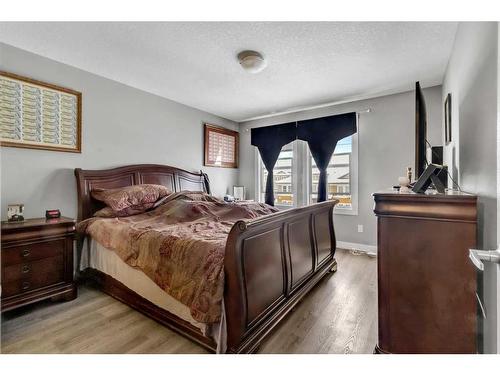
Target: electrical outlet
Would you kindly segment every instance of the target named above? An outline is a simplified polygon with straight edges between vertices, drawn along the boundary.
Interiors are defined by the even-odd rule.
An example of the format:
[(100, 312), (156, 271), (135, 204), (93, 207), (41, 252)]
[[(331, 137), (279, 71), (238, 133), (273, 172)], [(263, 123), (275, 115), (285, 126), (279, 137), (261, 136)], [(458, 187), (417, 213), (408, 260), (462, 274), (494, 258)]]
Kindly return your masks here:
[(358, 225), (358, 233), (362, 233), (363, 231), (363, 225)]

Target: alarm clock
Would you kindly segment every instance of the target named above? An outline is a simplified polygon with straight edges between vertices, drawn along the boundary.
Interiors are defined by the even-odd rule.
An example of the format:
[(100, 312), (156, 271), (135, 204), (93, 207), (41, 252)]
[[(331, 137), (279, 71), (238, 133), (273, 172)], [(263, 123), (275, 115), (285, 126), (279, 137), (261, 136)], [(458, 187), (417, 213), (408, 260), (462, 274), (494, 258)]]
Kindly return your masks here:
[(46, 219), (54, 219), (62, 217), (59, 209), (53, 209), (51, 210), (46, 210), (46, 214), (45, 215)]

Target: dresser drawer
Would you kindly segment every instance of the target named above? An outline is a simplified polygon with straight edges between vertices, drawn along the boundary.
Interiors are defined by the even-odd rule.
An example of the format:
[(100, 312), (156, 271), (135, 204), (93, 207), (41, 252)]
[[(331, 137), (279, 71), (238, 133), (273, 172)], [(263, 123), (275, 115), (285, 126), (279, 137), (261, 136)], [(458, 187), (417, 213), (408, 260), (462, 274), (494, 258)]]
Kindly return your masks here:
[(4, 267), (16, 264), (30, 262), (36, 260), (58, 256), (62, 256), (65, 244), (65, 239), (51, 241), (34, 243), (32, 244), (2, 249), (1, 259), (2, 267)]
[(20, 263), (5, 267), (2, 267), (2, 283), (6, 283), (17, 280), (24, 279), (29, 279), (38, 274), (58, 272), (64, 267), (64, 261), (63, 256), (57, 256), (55, 257), (47, 258), (32, 262)]
[(64, 282), (64, 266), (62, 257), (55, 257), (25, 265), (34, 269), (23, 275), (23, 265), (12, 266), (3, 268), (2, 281), (2, 297), (7, 297), (26, 292), (60, 282)]

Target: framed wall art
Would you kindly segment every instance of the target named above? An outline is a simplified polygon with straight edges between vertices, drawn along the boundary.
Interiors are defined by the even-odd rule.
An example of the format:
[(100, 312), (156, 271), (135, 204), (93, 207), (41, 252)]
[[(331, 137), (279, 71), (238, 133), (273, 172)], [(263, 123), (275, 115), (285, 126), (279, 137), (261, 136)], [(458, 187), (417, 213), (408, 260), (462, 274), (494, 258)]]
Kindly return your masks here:
[(0, 71), (0, 145), (2, 146), (40, 149), (80, 153), (81, 149), (81, 93), (76, 91), (9, 73)]
[(239, 133), (235, 131), (209, 124), (204, 124), (204, 165), (207, 166), (217, 167), (238, 168), (238, 163)]
[(451, 142), (452, 140), (452, 124), (451, 113), (452, 109), (451, 105), (451, 93), (448, 93), (448, 94), (445, 101), (444, 107), (445, 137), (445, 143), (447, 144)]

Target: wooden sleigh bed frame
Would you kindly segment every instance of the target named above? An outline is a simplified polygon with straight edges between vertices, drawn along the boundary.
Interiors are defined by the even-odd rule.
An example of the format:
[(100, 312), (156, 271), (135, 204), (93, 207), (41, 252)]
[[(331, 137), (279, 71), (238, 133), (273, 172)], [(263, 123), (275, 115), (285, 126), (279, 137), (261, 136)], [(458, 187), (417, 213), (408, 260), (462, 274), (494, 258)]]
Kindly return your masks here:
[[(245, 222), (237, 221), (232, 228), (227, 240), (224, 264), (225, 268), (224, 302), (227, 326), (227, 353), (251, 353), (257, 351), (261, 342), (270, 332), (325, 274), (336, 270), (336, 261), (334, 257), (336, 245), (333, 223), (333, 211), (336, 201), (328, 201), (309, 206), (284, 211)], [(99, 209), (103, 207), (101, 203), (91, 198), (91, 191), (96, 188), (116, 188), (139, 184), (161, 184), (176, 192), (186, 190), (210, 192), (210, 185), (207, 175), (201, 172), (193, 173), (173, 167), (162, 165), (142, 164), (103, 170), (89, 170), (75, 169), (78, 198), (78, 221), (89, 218)], [(83, 274), (96, 282), (103, 291), (157, 321), (198, 343), (214, 352), (217, 346), (213, 340), (202, 335), (196, 327), (150, 302), (110, 276), (93, 269), (86, 269)], [(83, 241), (81, 237), (78, 241), (80, 252)]]

